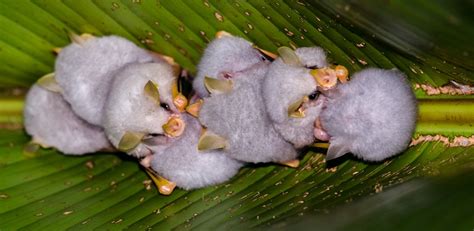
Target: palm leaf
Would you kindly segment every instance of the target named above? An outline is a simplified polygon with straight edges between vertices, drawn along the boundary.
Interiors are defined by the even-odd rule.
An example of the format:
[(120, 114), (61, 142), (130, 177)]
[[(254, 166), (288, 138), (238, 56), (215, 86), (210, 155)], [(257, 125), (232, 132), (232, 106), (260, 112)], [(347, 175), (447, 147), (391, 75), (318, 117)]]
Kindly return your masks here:
[[(368, 1), (363, 4), (345, 0), (315, 2), (289, 1), (167, 1), (91, 0), (83, 1), (7, 0), (0, 3), (0, 129), (0, 229), (123, 229), (144, 229), (150, 227), (156, 229), (262, 228), (271, 225), (284, 229), (308, 224), (331, 228), (324, 214), (333, 211), (339, 216), (348, 217), (344, 211), (355, 211), (359, 208), (370, 207), (381, 200), (386, 201), (393, 197), (392, 191), (384, 193), (388, 188), (401, 189), (415, 183), (414, 179), (455, 173), (467, 169), (472, 171), (474, 160), (474, 148), (451, 145), (436, 141), (419, 143), (400, 155), (382, 163), (366, 163), (350, 158), (343, 159), (329, 167), (324, 161), (324, 149), (313, 147), (308, 149), (299, 169), (270, 165), (244, 167), (239, 174), (226, 184), (192, 191), (177, 190), (170, 196), (160, 196), (154, 188), (148, 190), (143, 184), (147, 177), (134, 160), (120, 154), (97, 154), (79, 157), (65, 156), (53, 150), (41, 150), (35, 153), (24, 153), (23, 149), (29, 138), (21, 129), (24, 90), (40, 77), (53, 71), (55, 58), (52, 49), (68, 44), (67, 32), (121, 35), (144, 47), (171, 56), (192, 73), (206, 44), (220, 29), (247, 38), (263, 49), (274, 51), (280, 46), (323, 46), (333, 61), (346, 66), (351, 73), (369, 66), (388, 68), (396, 67), (406, 73), (413, 84), (427, 84), (438, 88), (452, 80), (466, 84), (473, 84), (472, 40), (474, 33), (471, 1), (452, 2), (438, 1), (428, 4), (420, 0), (392, 2)], [(415, 136), (440, 135), (453, 139), (458, 136), (471, 137), (474, 133), (474, 100), (472, 95), (428, 95), (419, 88), (415, 93), (420, 101), (420, 116)], [(388, 220), (382, 215), (391, 207), (383, 206), (367, 213), (358, 220), (345, 220), (340, 227), (358, 227), (377, 228), (381, 226), (362, 226), (373, 219)], [(472, 211), (447, 207), (445, 203), (441, 208), (450, 209), (450, 224), (472, 229)], [(418, 219), (423, 220), (421, 212), (402, 217), (408, 221), (405, 228), (416, 228)], [(414, 203), (401, 197), (393, 202), (408, 206)], [(408, 195), (432, 194), (430, 190), (419, 189)], [(457, 193), (469, 202), (470, 193)], [(457, 185), (472, 185), (472, 180)], [(446, 187), (436, 187), (442, 191)]]

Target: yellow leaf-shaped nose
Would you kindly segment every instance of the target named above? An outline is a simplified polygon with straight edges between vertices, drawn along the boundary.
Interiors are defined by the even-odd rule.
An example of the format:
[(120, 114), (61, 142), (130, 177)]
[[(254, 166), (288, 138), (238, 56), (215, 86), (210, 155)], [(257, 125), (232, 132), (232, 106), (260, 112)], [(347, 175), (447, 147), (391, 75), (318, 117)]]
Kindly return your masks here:
[(171, 116), (167, 123), (162, 126), (163, 130), (165, 134), (171, 137), (177, 137), (181, 135), (184, 131), (185, 127), (185, 124), (183, 120), (178, 116)]

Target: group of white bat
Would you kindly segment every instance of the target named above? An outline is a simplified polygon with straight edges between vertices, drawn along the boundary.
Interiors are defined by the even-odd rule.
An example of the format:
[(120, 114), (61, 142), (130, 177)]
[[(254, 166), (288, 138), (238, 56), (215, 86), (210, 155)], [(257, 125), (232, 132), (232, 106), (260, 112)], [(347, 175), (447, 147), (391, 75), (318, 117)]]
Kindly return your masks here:
[(349, 152), (364, 161), (380, 161), (403, 151), (409, 143), (414, 130), (417, 113), (416, 99), (404, 74), (396, 70), (368, 68), (352, 75), (347, 82), (348, 72), (344, 66), (328, 64), (323, 48), (318, 47), (278, 48), (278, 56), (259, 48), (242, 38), (220, 31), (214, 40), (209, 43), (201, 59), (193, 83), (194, 95), (189, 102), (178, 90), (177, 83), (179, 66), (171, 59), (142, 49), (126, 39), (116, 36), (95, 37), (87, 34), (72, 36), (73, 42), (59, 51), (55, 66), (55, 72), (40, 79), (29, 91), (24, 112), (26, 132), (32, 136), (32, 142), (43, 147), (53, 147), (66, 154), (77, 155), (107, 150), (119, 150), (136, 157), (152, 176), (161, 194), (170, 194), (176, 185), (187, 190), (221, 183), (233, 177), (245, 163), (276, 163), (297, 167), (300, 149), (319, 140), (330, 142), (326, 160), (337, 158)]

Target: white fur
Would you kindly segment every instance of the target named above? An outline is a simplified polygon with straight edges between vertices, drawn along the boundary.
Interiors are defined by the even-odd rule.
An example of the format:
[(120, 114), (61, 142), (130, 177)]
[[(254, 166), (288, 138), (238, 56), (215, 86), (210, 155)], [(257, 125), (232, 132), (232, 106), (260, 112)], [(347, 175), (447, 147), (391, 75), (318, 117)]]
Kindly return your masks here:
[(319, 68), (326, 67), (328, 66), (327, 59), (326, 55), (323, 49), (319, 47), (303, 47), (295, 50), (296, 55), (299, 57), (300, 61), (303, 65), (304, 66), (308, 68)]
[[(115, 76), (111, 86), (109, 95), (106, 102), (103, 123), (107, 135), (112, 144), (117, 147), (118, 144), (125, 132), (141, 132), (147, 134), (151, 133), (158, 134), (163, 134), (162, 126), (168, 121), (170, 115), (178, 112), (172, 101), (171, 87), (176, 78), (173, 74), (172, 67), (168, 64), (163, 62), (161, 63), (144, 63), (130, 64), (119, 70)], [(158, 86), (161, 102), (169, 105), (172, 111), (167, 111), (148, 98), (144, 92), (144, 87), (149, 80), (154, 81)], [(140, 157), (150, 154), (148, 145), (142, 143), (128, 154)], [(162, 141), (166, 143), (168, 139), (161, 137)]]
[(176, 183), (178, 187), (188, 190), (191, 189), (204, 187), (221, 183), (227, 181), (237, 173), (242, 163), (226, 156), (223, 152), (218, 150), (201, 152), (197, 150), (197, 146), (202, 127), (196, 119), (189, 116), (183, 116), (187, 125), (183, 135), (178, 138), (174, 143), (167, 148), (154, 153), (151, 166), (154, 170), (167, 179)]
[(369, 68), (355, 74), (347, 84), (338, 85), (337, 89), (329, 95), (327, 105), (321, 115), (322, 126), (330, 136), (330, 147), (328, 152), (338, 156), (348, 152), (352, 152), (356, 156), (364, 160), (373, 161), (380, 161), (403, 151), (409, 143), (415, 127), (417, 112), (417, 106), (415, 97), (403, 73), (395, 70), (388, 70)]
[(102, 129), (102, 128), (92, 125), (83, 120), (74, 114), (69, 104), (63, 98), (60, 94), (48, 91), (36, 85), (33, 85), (27, 95), (25, 104), (24, 115), (24, 123), (27, 133), (33, 137), (33, 140), (39, 141), (42, 145), (51, 146), (66, 154), (79, 155), (94, 152), (111, 147)]
[(204, 77), (219, 78), (223, 78), (225, 73), (234, 74), (261, 62), (268, 62), (257, 50), (253, 48), (251, 43), (239, 37), (229, 36), (225, 36), (215, 39), (210, 43), (209, 43), (198, 65), (198, 71), (193, 83), (193, 87), (199, 97), (207, 97), (209, 94), (204, 85)]
[(72, 43), (61, 50), (56, 61), (55, 68), (55, 77), (60, 86), (64, 89), (64, 98), (71, 104), (72, 108), (76, 114), (85, 120), (95, 125), (100, 125), (102, 117), (104, 105), (109, 89), (115, 71), (127, 64), (132, 63), (141, 63), (150, 62), (154, 59), (148, 52), (138, 47), (131, 42), (123, 38), (115, 36), (106, 36), (104, 37), (90, 39), (81, 44)]
[(263, 85), (263, 95), (267, 112), (276, 129), (287, 141), (292, 143), (295, 147), (300, 148), (314, 142), (313, 129), (313, 125), (320, 113), (322, 108), (322, 100), (318, 99), (304, 105), (307, 107), (304, 118), (292, 118), (288, 116), (288, 109), (291, 104), (314, 92), (317, 88), (317, 84), (307, 67), (317, 67), (319, 68), (327, 66), (326, 57), (324, 52), (321, 48), (315, 47), (306, 47), (304, 48), (299, 48), (295, 51), (303, 66), (293, 66), (286, 64), (279, 58), (274, 61), (270, 66), (265, 78)]
[(296, 150), (277, 133), (271, 123), (265, 111), (265, 107), (261, 93), (261, 88), (268, 66), (265, 62), (246, 70), (239, 72), (233, 77), (234, 83), (234, 88), (231, 93), (226, 94), (212, 95), (205, 99), (199, 115), (199, 118), (203, 125), (213, 132), (227, 139), (229, 144), (225, 152), (231, 157), (246, 162), (283, 162), (295, 159), (298, 156)]

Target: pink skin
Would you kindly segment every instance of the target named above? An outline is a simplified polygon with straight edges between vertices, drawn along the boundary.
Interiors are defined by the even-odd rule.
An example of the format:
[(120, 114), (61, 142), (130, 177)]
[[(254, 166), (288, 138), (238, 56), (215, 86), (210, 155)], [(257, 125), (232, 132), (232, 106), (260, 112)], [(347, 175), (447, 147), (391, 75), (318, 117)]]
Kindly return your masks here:
[(151, 154), (146, 156), (140, 160), (140, 164), (146, 168), (152, 167), (151, 166), (152, 155)]
[[(315, 127), (313, 132), (316, 139), (320, 140), (321, 141), (329, 141), (330, 137), (328, 133), (323, 129), (320, 119), (319, 118), (315, 121), (314, 125)], [(322, 100), (324, 105), (327, 103), (327, 100), (325, 96), (321, 95), (319, 100), (317, 101)], [(324, 109), (325, 105), (324, 107), (323, 105), (323, 111)]]
[(146, 139), (143, 142), (154, 147), (153, 150), (151, 148), (147, 147), (146, 148), (148, 152), (148, 154), (140, 160), (140, 163), (143, 167), (148, 168), (151, 166), (152, 155), (158, 150), (163, 149), (170, 145), (172, 142), (174, 138), (171, 138), (164, 135), (159, 135), (159, 136)]
[(315, 122), (314, 135), (316, 139), (323, 141), (329, 141), (330, 137), (325, 131), (321, 128), (320, 121), (318, 118)]

